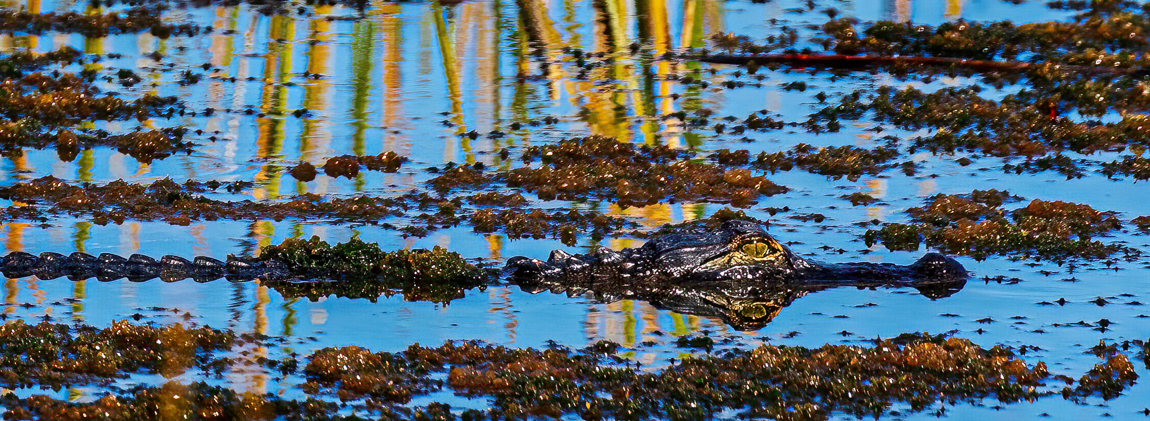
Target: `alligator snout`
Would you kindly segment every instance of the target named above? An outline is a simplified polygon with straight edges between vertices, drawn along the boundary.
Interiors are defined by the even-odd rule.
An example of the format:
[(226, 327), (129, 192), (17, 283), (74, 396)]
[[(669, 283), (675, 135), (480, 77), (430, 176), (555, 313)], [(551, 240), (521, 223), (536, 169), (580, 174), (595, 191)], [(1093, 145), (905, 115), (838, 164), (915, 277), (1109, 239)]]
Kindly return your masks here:
[(946, 280), (963, 279), (967, 277), (968, 273), (961, 263), (952, 258), (939, 253), (928, 253), (911, 265), (910, 268), (914, 274), (916, 279), (928, 281), (933, 280)]

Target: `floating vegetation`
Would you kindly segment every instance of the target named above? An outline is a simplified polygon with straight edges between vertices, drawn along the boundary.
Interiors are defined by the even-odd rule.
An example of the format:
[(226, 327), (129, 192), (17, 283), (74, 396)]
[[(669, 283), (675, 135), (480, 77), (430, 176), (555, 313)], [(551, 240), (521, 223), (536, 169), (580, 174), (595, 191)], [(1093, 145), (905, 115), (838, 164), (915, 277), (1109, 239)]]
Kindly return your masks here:
[(441, 194), (445, 194), (456, 189), (472, 189), (480, 187), (492, 181), (491, 177), (484, 174), (481, 171), (469, 166), (462, 166), (451, 167), (447, 169), (442, 174), (428, 181), (434, 189)]
[[(1036, 173), (1046, 171), (1054, 171), (1066, 176), (1067, 180), (1081, 178), (1085, 176), (1085, 171), (1080, 165), (1070, 158), (1060, 153), (1031, 159), (1029, 158), (1025, 161), (1018, 164), (1006, 164), (1002, 167), (1004, 172), (1017, 174), (1026, 173)], [(1105, 169), (1106, 164), (1103, 164)]]
[(842, 198), (847, 200), (854, 206), (861, 206), (870, 205), (881, 201), (879, 199), (867, 194), (859, 192), (855, 192), (848, 195), (840, 196)]
[(0, 381), (6, 388), (35, 387), (58, 387), (92, 383), (108, 383), (113, 379), (126, 377), (130, 373), (155, 373), (171, 378), (195, 366), (208, 372), (223, 369), (222, 363), (209, 357), (210, 353), (229, 349), (238, 339), (231, 331), (220, 331), (205, 327), (186, 328), (178, 323), (162, 327), (134, 325), (124, 321), (115, 321), (109, 328), (99, 329), (88, 326), (72, 327), (66, 324), (41, 323), (30, 325), (21, 320), (12, 320), (0, 325)]
[[(353, 178), (359, 174), (361, 168), (371, 171), (378, 171), (386, 173), (394, 173), (398, 171), (403, 162), (407, 161), (407, 157), (402, 157), (391, 151), (387, 151), (373, 156), (367, 156), (345, 155), (329, 158), (323, 166), (324, 173), (330, 177), (340, 177)], [(301, 181), (310, 181), (315, 178), (316, 168), (309, 163), (301, 163), (289, 171), (291, 175)]]
[(339, 404), (309, 399), (299, 401), (285, 400), (272, 394), (241, 393), (231, 389), (200, 382), (185, 385), (171, 381), (157, 387), (134, 387), (122, 396), (105, 395), (91, 402), (79, 403), (56, 399), (43, 395), (34, 395), (23, 400), (10, 393), (0, 397), (0, 405), (5, 408), (4, 416), (8, 419), (21, 420), (46, 419), (68, 421), (99, 419), (114, 421), (133, 421), (158, 419), (243, 420), (300, 419), (339, 419)]
[[(143, 120), (153, 116), (171, 116), (181, 111), (177, 97), (162, 97), (148, 93), (133, 101), (127, 101), (112, 95), (98, 95), (98, 89), (73, 75), (54, 77), (36, 73), (23, 76), (19, 79), (6, 79), (0, 82), (0, 115), (11, 121), (28, 118), (37, 123), (48, 126), (74, 125), (85, 121), (134, 119)], [(40, 89), (41, 85), (51, 89)]]
[(111, 134), (101, 131), (94, 131), (77, 133), (62, 128), (53, 133), (47, 133), (39, 122), (30, 117), (13, 122), (0, 122), (0, 154), (18, 156), (24, 148), (42, 149), (54, 146), (60, 159), (68, 162), (73, 161), (82, 149), (89, 149), (95, 146), (109, 146), (144, 163), (148, 163), (155, 159), (161, 159), (179, 152), (191, 152), (191, 144), (182, 140), (186, 132), (183, 128), (152, 130), (139, 130), (122, 134)]
[(74, 12), (31, 13), (9, 9), (0, 10), (0, 32), (10, 33), (15, 32), (33, 34), (41, 34), (45, 32), (65, 32), (78, 33), (86, 37), (97, 38), (120, 33), (132, 33), (146, 31), (160, 38), (167, 38), (173, 35), (196, 35), (202, 30), (194, 24), (184, 24), (176, 25), (163, 22), (160, 16), (161, 8), (151, 7), (134, 7), (129, 9), (105, 14), (85, 14)]
[(287, 297), (306, 297), (316, 299), (332, 295), (354, 298), (366, 298), (374, 300), (381, 296), (388, 296), (401, 291), (407, 300), (445, 302), (462, 297), (464, 290), (486, 285), (490, 278), (490, 274), (463, 259), (460, 255), (437, 246), (430, 250), (411, 250), (383, 251), (376, 243), (366, 243), (356, 238), (333, 246), (315, 237), (309, 239), (287, 239), (281, 244), (261, 247), (258, 260), (279, 262), (293, 273), (307, 274), (307, 278), (319, 278), (314, 281), (272, 281), (267, 284)]
[(24, 72), (38, 69), (51, 64), (71, 64), (79, 59), (84, 55), (79, 51), (70, 47), (64, 46), (59, 49), (45, 53), (39, 53), (28, 51), (20, 51), (14, 52), (0, 59), (0, 77), (9, 78), (19, 78), (23, 76)]
[(412, 346), (402, 353), (371, 353), (357, 347), (328, 348), (317, 351), (304, 369), (309, 381), (304, 390), (327, 391), (343, 398), (367, 397), (383, 402), (406, 402), (412, 394), (437, 386), (413, 374), (448, 371), (446, 386), (469, 397), (492, 397), (491, 415), (501, 418), (574, 415), (586, 418), (649, 418), (708, 417), (731, 409), (748, 416), (793, 419), (823, 419), (836, 412), (860, 416), (880, 416), (899, 401), (919, 412), (941, 400), (975, 402), (989, 397), (1005, 402), (1034, 399), (1045, 394), (1037, 389), (1049, 375), (1043, 362), (1030, 366), (1004, 348), (983, 349), (963, 339), (917, 334), (877, 341), (874, 347), (828, 345), (815, 349), (766, 345), (750, 350), (686, 359), (655, 373), (612, 365), (607, 357), (617, 345), (602, 342), (578, 353), (563, 349), (534, 350), (487, 346), (471, 342), (449, 343), (437, 348)]
[[(158, 386), (139, 386), (105, 395), (85, 403), (68, 403), (40, 394), (21, 399), (10, 393), (0, 397), (5, 419), (87, 419), (95, 415), (112, 420), (151, 419), (156, 413), (199, 419), (269, 419), (284, 416), (331, 419), (345, 406), (322, 400), (331, 394), (368, 412), (390, 417), (433, 411), (443, 419), (456, 419), (445, 404), (409, 408), (401, 405), (446, 388), (467, 396), (492, 398), (488, 411), (467, 410), (464, 415), (476, 419), (534, 416), (631, 417), (704, 417), (733, 409), (749, 416), (795, 419), (823, 419), (835, 413), (878, 417), (900, 402), (915, 411), (923, 411), (937, 403), (978, 402), (988, 398), (1009, 403), (1046, 396), (1042, 383), (1051, 378), (1044, 363), (1028, 364), (1004, 346), (984, 349), (966, 339), (917, 333), (876, 340), (873, 346), (826, 345), (815, 349), (769, 345), (680, 360), (659, 372), (617, 365), (618, 344), (602, 341), (577, 352), (558, 347), (545, 350), (507, 348), (472, 342), (449, 342), (437, 347), (410, 346), (402, 352), (375, 352), (356, 346), (322, 348), (304, 358), (304, 400), (288, 400), (269, 394), (242, 393), (197, 382), (185, 385), (170, 381)], [(107, 329), (59, 324), (10, 321), (0, 327), (0, 369), (7, 388), (41, 384), (59, 386), (104, 382), (138, 372), (157, 372), (171, 378), (192, 367), (219, 373), (246, 361), (214, 354), (258, 339), (206, 327), (186, 328), (179, 324), (160, 327), (134, 325), (120, 320)], [(1124, 354), (1115, 353), (1082, 377), (1077, 388), (1062, 390), (1063, 397), (1077, 400), (1096, 393), (1108, 398), (1124, 391), (1137, 377)], [(295, 356), (282, 361), (256, 360), (260, 364), (287, 374), (297, 371)], [(680, 340), (684, 347), (710, 348), (709, 337)]]
[(861, 32), (854, 27), (856, 21), (850, 18), (836, 19), (823, 25), (823, 31), (832, 38), (829, 47), (839, 54), (859, 54), (949, 57), (988, 60), (997, 59), (1014, 59), (1023, 54), (1042, 54), (1046, 61), (1073, 65), (1123, 67), (1143, 66), (1150, 63), (1136, 57), (1107, 54), (1107, 50), (1144, 50), (1150, 47), (1142, 34), (1150, 31), (1150, 19), (1132, 3), (1113, 1), (1091, 2), (1090, 10), (1076, 16), (1073, 22), (1046, 22), (1016, 25), (1009, 21), (981, 22), (960, 21), (943, 23), (936, 27), (907, 22), (877, 21)]
[(1103, 123), (1094, 121), (1077, 122), (1058, 114), (1059, 105), (1040, 98), (1044, 95), (1034, 91), (1025, 91), (1007, 96), (999, 102), (980, 97), (981, 87), (945, 88), (929, 93), (910, 87), (899, 89), (883, 86), (874, 91), (869, 101), (862, 100), (869, 92), (857, 91), (843, 97), (839, 104), (826, 107), (812, 115), (810, 124), (834, 128), (840, 119), (858, 119), (866, 111), (873, 112), (875, 121), (890, 124), (907, 130), (934, 129), (934, 134), (911, 139), (912, 149), (925, 149), (934, 152), (979, 151), (996, 156), (1040, 156), (1050, 152), (1066, 150), (1082, 153), (1117, 150), (1134, 145), (1145, 147), (1142, 141), (1150, 130), (1150, 120), (1140, 114), (1125, 114), (1119, 122)]
[(589, 234), (595, 236), (605, 236), (636, 225), (634, 222), (596, 212), (582, 212), (575, 210), (565, 212), (559, 211), (550, 213), (537, 209), (526, 212), (512, 209), (504, 210), (478, 209), (470, 215), (470, 223), (477, 233), (503, 232), (511, 239), (526, 238), (558, 238), (566, 245), (574, 245), (578, 234)]
[(1027, 206), (1012, 210), (1000, 208), (1005, 199), (1013, 198), (1007, 192), (976, 190), (966, 197), (959, 195), (937, 195), (924, 207), (907, 209), (916, 224), (890, 223), (877, 230), (869, 230), (863, 235), (868, 245), (880, 243), (892, 250), (917, 250), (922, 243), (945, 252), (984, 258), (993, 255), (1003, 255), (1011, 257), (1060, 260), (1071, 257), (1104, 258), (1120, 252), (1130, 256), (1138, 254), (1137, 250), (1117, 245), (1103, 243), (1092, 238), (1109, 233), (1121, 227), (1120, 221), (1110, 212), (1098, 211), (1087, 205), (1057, 201), (1032, 200)]
[[(1147, 346), (1139, 340), (1096, 355), (1049, 344), (1092, 343), (1091, 334), (1128, 339), (1142, 320), (1147, 298), (1137, 289), (1097, 288), (1102, 265), (1136, 279), (1146, 271), (1140, 237), (1150, 232), (1150, 217), (1133, 205), (1150, 176), (1150, 7), (1128, 1), (1051, 1), (1066, 22), (969, 21), (970, 2), (951, 4), (935, 26), (901, 22), (859, 23), (836, 8), (842, 4), (779, 0), (761, 25), (743, 25), (738, 14), (762, 15), (762, 5), (684, 2), (682, 11), (643, 1), (566, 9), (546, 2), (455, 3), (454, 1), (102, 0), (91, 4), (14, 4), (0, 12), (0, 33), (10, 34), (0, 58), (0, 211), (6, 245), (6, 296), (0, 315), (0, 399), (4, 419), (472, 419), (573, 418), (673, 419), (945, 416), (953, 405), (1062, 399), (1086, 405), (1128, 394), (1135, 401), (1144, 384), (1137, 385)], [(909, 254), (859, 249), (846, 236), (899, 250), (924, 246), (979, 258), (1053, 260), (1023, 264), (962, 262), (977, 272), (1007, 268), (1010, 276), (987, 275), (986, 302), (957, 310), (938, 303), (942, 321), (920, 318), (924, 327), (961, 323), (989, 343), (1006, 341), (1017, 347), (982, 348), (962, 338), (912, 334), (860, 343), (891, 328), (858, 322), (890, 312), (898, 294), (870, 294), (872, 302), (838, 302), (751, 337), (724, 327), (759, 329), (784, 306), (811, 290), (770, 292), (755, 285), (718, 295), (696, 282), (685, 290), (650, 278), (623, 284), (617, 273), (577, 280), (610, 285), (597, 289), (543, 282), (530, 286), (501, 281), (491, 268), (433, 244), (492, 259), (545, 256), (554, 238), (579, 255), (616, 259), (623, 251), (668, 246), (668, 259), (694, 259), (701, 244), (663, 239), (644, 240), (672, 232), (713, 233), (726, 220), (766, 220), (813, 259), (891, 261), (843, 266), (892, 269)], [(552, 343), (547, 351), (451, 341), (443, 346), (411, 346), (399, 353), (367, 349), (355, 339), (366, 334), (396, 352), (395, 338), (610, 339), (577, 352)], [(150, 306), (189, 291), (193, 299), (230, 300), (187, 310), (190, 320), (226, 320), (237, 333), (187, 325), (134, 326), (111, 316), (160, 321), (182, 317)], [(994, 177), (1013, 191), (1036, 191), (1035, 182), (1071, 181), (1074, 202), (1021, 199), (1000, 191), (927, 196)], [(306, 237), (263, 248), (257, 257), (150, 259), (176, 237), (204, 254), (250, 249), (268, 238)], [(1088, 372), (1056, 376), (1014, 334), (1054, 334), (1041, 355)], [(764, 258), (771, 245), (733, 242), (711, 249)], [(548, 260), (575, 279), (584, 260), (556, 251)], [(1004, 18), (1041, 19), (1041, 5), (1005, 6)], [(1090, 321), (1057, 320), (1061, 306), (1090, 306)], [(960, 287), (931, 285), (917, 292), (929, 299), (955, 294)], [(926, 272), (955, 261), (934, 254), (915, 265)], [(1062, 282), (1066, 294), (1049, 295), (1033, 278)], [(132, 283), (221, 277), (236, 283)], [(383, 250), (359, 239), (431, 249)], [(431, 401), (453, 393), (468, 410)], [(745, 27), (750, 33), (707, 36), (717, 29)], [(534, 300), (524, 293), (548, 291), (569, 296)], [(320, 241), (324, 236), (357, 237), (342, 245)], [(630, 260), (619, 265), (626, 270), (651, 270)], [(575, 295), (613, 303), (585, 306)], [(917, 200), (902, 216), (891, 206)], [(1037, 301), (1041, 312), (1011, 305)]]
[(1079, 379), (1078, 384), (1073, 388), (1067, 387), (1062, 390), (1062, 395), (1068, 399), (1079, 399), (1095, 395), (1099, 395), (1104, 399), (1108, 400), (1116, 398), (1128, 387), (1134, 384), (1139, 377), (1135, 370), (1133, 365), (1124, 354), (1116, 354), (1105, 358), (1105, 362), (1097, 364)]
[(285, 202), (219, 201), (199, 195), (205, 191), (197, 186), (176, 183), (168, 179), (161, 180), (148, 184), (138, 184), (116, 181), (103, 185), (81, 184), (70, 184), (48, 175), (38, 179), (14, 184), (0, 189), (0, 198), (31, 204), (42, 203), (49, 205), (43, 209), (33, 206), (13, 206), (4, 211), (6, 215), (25, 218), (38, 214), (42, 217), (57, 214), (65, 214), (89, 216), (96, 224), (121, 223), (126, 219), (145, 220), (161, 220), (177, 225), (188, 225), (191, 221), (224, 219), (239, 220), (266, 219), (281, 220), (288, 217), (309, 218), (326, 218), (363, 221), (377, 221), (385, 217), (401, 215), (401, 200), (377, 198), (362, 196), (344, 199), (339, 198), (329, 199), (310, 194), (297, 196)]
[(639, 207), (667, 201), (698, 201), (728, 203), (744, 208), (757, 202), (759, 197), (784, 193), (788, 190), (745, 168), (728, 168), (692, 161), (682, 152), (662, 146), (650, 147), (631, 144), (604, 137), (588, 137), (565, 140), (553, 145), (526, 148), (521, 158), (526, 162), (541, 161), (541, 166), (511, 169), (504, 176), (508, 186), (523, 188), (534, 193), (544, 200), (582, 200), (593, 197), (612, 201), (622, 207)]
[(1128, 156), (1119, 161), (1114, 161), (1107, 163), (1103, 163), (1100, 172), (1110, 178), (1125, 177), (1130, 177), (1140, 181), (1150, 179), (1150, 159), (1144, 158), (1140, 156)]
[(758, 155), (752, 165), (773, 172), (788, 171), (795, 167), (814, 173), (837, 179), (845, 177), (853, 182), (863, 175), (876, 175), (882, 171), (897, 165), (887, 163), (899, 155), (897, 148), (885, 147), (878, 147), (872, 150), (863, 149), (850, 146), (817, 148), (806, 144), (800, 144), (788, 151), (769, 154), (764, 152)]

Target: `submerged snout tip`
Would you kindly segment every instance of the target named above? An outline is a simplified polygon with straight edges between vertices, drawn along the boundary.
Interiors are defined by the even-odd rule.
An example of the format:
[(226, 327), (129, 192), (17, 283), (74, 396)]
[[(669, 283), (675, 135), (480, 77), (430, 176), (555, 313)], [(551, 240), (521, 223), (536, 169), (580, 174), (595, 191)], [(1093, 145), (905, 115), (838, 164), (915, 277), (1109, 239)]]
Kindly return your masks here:
[(939, 253), (928, 253), (914, 263), (911, 267), (919, 276), (922, 279), (963, 279), (967, 277), (968, 273), (962, 264), (956, 260)]

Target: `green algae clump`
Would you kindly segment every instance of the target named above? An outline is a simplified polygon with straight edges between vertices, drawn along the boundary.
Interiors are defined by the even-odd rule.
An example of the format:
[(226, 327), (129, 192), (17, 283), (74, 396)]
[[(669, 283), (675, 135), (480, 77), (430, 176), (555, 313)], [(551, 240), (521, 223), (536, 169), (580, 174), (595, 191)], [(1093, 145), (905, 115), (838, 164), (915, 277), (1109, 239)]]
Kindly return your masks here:
[(419, 249), (403, 249), (395, 251), (384, 251), (376, 243), (367, 243), (357, 238), (332, 246), (316, 237), (309, 239), (288, 239), (279, 245), (266, 246), (260, 249), (259, 260), (282, 264), (293, 273), (306, 274), (310, 277), (328, 279), (311, 282), (287, 281), (272, 281), (268, 284), (286, 296), (304, 296), (314, 299), (332, 294), (356, 298), (360, 297), (373, 299), (401, 291), (406, 299), (445, 302), (462, 297), (463, 290), (483, 286), (489, 278), (488, 273), (463, 259), (459, 254), (437, 246), (431, 250)]
[(103, 383), (130, 373), (152, 372), (168, 377), (173, 377), (192, 367), (208, 368), (211, 360), (207, 355), (211, 352), (230, 349), (237, 339), (232, 332), (215, 330), (207, 327), (186, 328), (178, 323), (162, 327), (134, 325), (124, 321), (114, 321), (110, 327), (101, 330), (88, 326), (70, 327), (66, 325), (43, 322), (35, 325), (30, 325), (21, 320), (12, 320), (0, 326), (0, 384), (7, 388), (28, 387), (58, 387), (76, 384)]

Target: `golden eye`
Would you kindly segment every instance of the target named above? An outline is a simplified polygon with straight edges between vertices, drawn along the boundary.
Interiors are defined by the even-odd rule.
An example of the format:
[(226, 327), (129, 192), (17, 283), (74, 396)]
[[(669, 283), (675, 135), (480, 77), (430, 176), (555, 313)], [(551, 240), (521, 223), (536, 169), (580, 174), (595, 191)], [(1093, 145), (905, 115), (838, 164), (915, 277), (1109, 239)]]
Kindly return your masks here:
[(758, 242), (746, 244), (741, 247), (742, 252), (751, 257), (756, 258), (762, 258), (766, 256), (770, 247), (766, 244)]
[(756, 303), (747, 307), (742, 308), (738, 310), (739, 315), (746, 318), (752, 319), (756, 319), (764, 317), (770, 314), (768, 310), (764, 305)]

